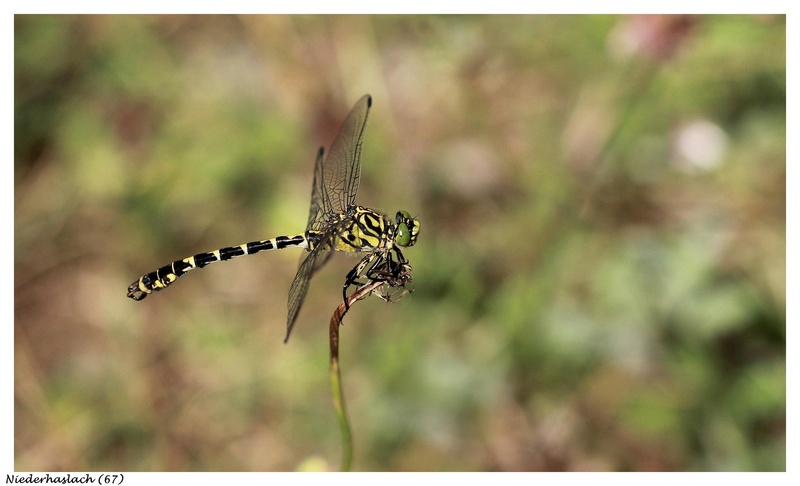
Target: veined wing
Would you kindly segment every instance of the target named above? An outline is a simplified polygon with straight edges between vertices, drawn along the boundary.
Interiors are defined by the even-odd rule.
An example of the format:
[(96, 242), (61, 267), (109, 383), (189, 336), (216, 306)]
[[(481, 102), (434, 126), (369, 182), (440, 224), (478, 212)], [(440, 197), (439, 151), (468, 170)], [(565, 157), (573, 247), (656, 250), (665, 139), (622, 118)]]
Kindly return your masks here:
[(291, 284), (289, 292), (288, 301), (287, 332), (283, 343), (288, 342), (289, 336), (299, 313), (300, 309), (308, 291), (310, 280), (329, 260), (333, 253), (333, 247), (341, 224), (329, 227), (327, 231), (319, 240), (313, 250), (304, 255), (301, 259), (298, 270)]
[(315, 163), (314, 174), (312, 186), (311, 201), (308, 220), (306, 228), (310, 230), (322, 231), (325, 221), (325, 214), (329, 214), (330, 208), (330, 204), (325, 202), (324, 194), (324, 190), (322, 186), (323, 182), (323, 164), (324, 148), (320, 146)]
[(330, 258), (335, 241), (341, 231), (349, 222), (338, 217), (347, 213), (348, 207), (354, 204), (360, 180), (361, 149), (364, 130), (372, 100), (370, 95), (365, 95), (356, 104), (344, 122), (332, 144), (327, 158), (324, 157), (324, 149), (320, 147), (315, 162), (314, 175), (307, 228), (307, 232), (312, 231), (323, 234), (312, 250), (302, 259), (289, 291), (286, 343), (308, 290), (310, 280), (314, 275)]
[(319, 246), (307, 254), (300, 264), (298, 271), (293, 280), (289, 291), (287, 325), (287, 330), (284, 343), (288, 342), (289, 337), (303, 302), (308, 291), (310, 280), (315, 271), (315, 267), (319, 268), (326, 263), (332, 252)]
[[(324, 212), (328, 214), (345, 213), (350, 205), (354, 205), (360, 181), (361, 151), (364, 131), (372, 101), (371, 95), (365, 95), (356, 104), (344, 122), (332, 144), (322, 170), (323, 176), (322, 199)], [(312, 193), (312, 208), (314, 203)]]

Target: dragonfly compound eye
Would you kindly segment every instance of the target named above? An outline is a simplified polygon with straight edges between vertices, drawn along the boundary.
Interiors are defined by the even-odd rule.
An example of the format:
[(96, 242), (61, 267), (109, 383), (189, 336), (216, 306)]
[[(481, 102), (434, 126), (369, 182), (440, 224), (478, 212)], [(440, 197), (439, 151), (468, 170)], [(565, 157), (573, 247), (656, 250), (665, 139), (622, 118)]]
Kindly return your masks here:
[(410, 245), (411, 239), (411, 234), (407, 225), (404, 221), (397, 226), (395, 241), (397, 245), (405, 247)]

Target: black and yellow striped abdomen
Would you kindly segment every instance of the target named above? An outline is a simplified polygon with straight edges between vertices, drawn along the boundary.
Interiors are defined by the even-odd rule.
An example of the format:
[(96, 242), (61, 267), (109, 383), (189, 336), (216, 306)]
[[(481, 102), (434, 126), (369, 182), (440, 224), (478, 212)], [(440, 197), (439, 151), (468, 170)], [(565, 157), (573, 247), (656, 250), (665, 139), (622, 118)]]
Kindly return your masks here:
[(141, 300), (151, 293), (165, 288), (194, 268), (202, 268), (211, 263), (228, 260), (241, 256), (254, 254), (263, 251), (293, 247), (308, 248), (308, 241), (305, 235), (296, 235), (294, 236), (280, 236), (272, 239), (255, 241), (236, 246), (222, 248), (209, 252), (202, 253), (173, 262), (143, 276), (129, 286), (127, 296), (135, 300)]

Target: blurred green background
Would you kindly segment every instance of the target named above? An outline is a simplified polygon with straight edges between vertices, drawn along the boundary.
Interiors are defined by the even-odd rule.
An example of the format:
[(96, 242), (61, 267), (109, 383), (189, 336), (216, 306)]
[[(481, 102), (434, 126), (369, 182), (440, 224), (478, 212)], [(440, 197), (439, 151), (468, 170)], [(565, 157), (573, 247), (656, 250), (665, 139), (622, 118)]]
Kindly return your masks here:
[(15, 16), (15, 468), (29, 470), (218, 471), (337, 470), (341, 442), (328, 384), (328, 319), (341, 298), (341, 282), (355, 260), (339, 254), (315, 279), (288, 346), (283, 344), (287, 293), (301, 251), (270, 252), (208, 267), (140, 303), (125, 298), (126, 287), (142, 274), (174, 260), (203, 251), (305, 230), (315, 150), (329, 146), (350, 107), (366, 92), (375, 98), (364, 143), (360, 203), (391, 214), (405, 208), (423, 223), (418, 245), (404, 252), (413, 265), (416, 291), (392, 306), (372, 297), (354, 307), (341, 331), (341, 366), (355, 441), (356, 471), (785, 470), (786, 424), (786, 210), (786, 17), (780, 16)]

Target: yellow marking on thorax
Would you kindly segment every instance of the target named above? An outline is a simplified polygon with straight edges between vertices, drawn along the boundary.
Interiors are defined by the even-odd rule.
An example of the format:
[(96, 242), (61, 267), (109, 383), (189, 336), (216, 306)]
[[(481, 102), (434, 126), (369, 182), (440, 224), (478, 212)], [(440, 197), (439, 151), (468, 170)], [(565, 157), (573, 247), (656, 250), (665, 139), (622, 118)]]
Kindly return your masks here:
[(335, 250), (346, 252), (357, 252), (386, 247), (386, 222), (381, 216), (371, 211), (363, 211), (356, 215), (351, 225), (343, 231), (335, 245)]

